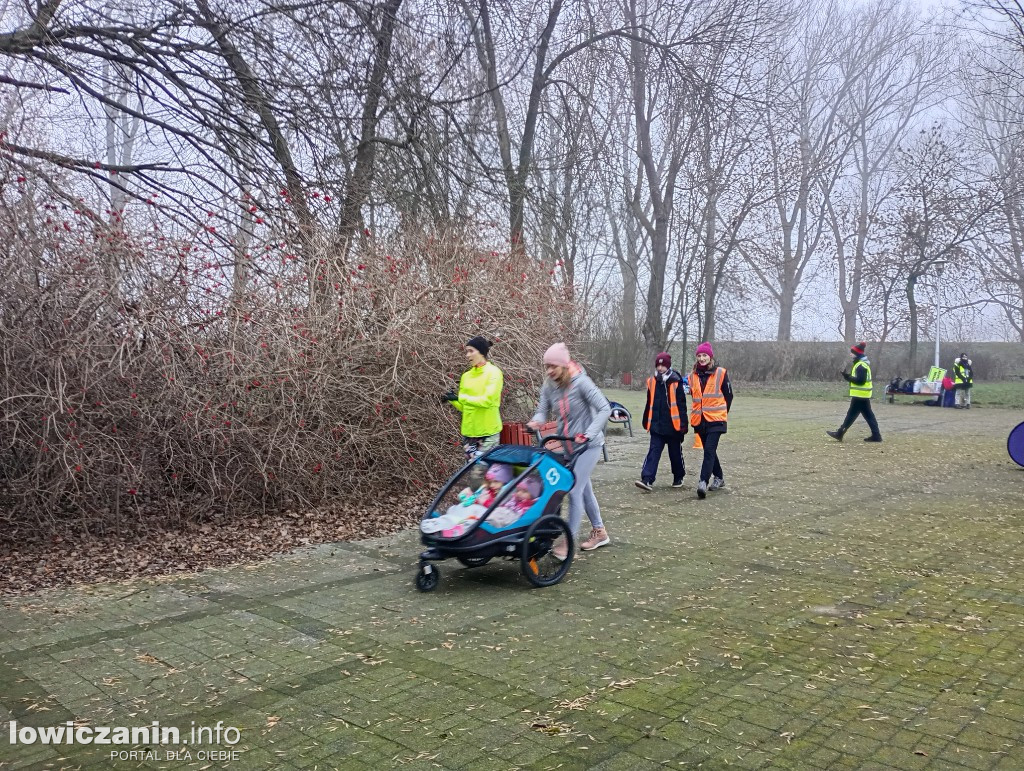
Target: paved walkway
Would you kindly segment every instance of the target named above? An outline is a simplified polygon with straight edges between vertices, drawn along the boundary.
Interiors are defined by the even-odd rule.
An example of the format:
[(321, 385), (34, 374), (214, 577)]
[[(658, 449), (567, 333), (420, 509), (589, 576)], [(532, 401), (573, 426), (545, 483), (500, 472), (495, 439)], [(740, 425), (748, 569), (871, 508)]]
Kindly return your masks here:
[[(653, 769), (660, 767), (1017, 769), (1024, 763), (1024, 472), (1006, 458), (1005, 436), (1024, 415), (998, 410), (953, 411), (901, 404), (876, 406), (886, 443), (865, 445), (863, 423), (841, 445), (826, 437), (846, 406), (739, 397), (722, 450), (728, 489), (698, 502), (693, 486), (700, 453), (687, 449), (687, 488), (673, 491), (664, 476), (650, 496), (633, 488), (647, 438), (611, 434), (609, 463), (598, 465), (597, 488), (614, 544), (578, 559), (562, 585), (531, 590), (511, 562), (469, 570), (444, 562), (440, 589), (423, 595), (412, 586), (418, 540), (412, 532), (388, 539), (320, 547), (259, 565), (153, 581), (82, 587), (6, 603), (0, 615), (0, 767), (233, 768)], [(10, 745), (10, 720), (20, 736), (71, 721), (90, 730), (158, 724), (177, 728), (188, 745)], [(149, 753), (111, 761), (111, 750)], [(210, 731), (191, 742), (192, 726)]]

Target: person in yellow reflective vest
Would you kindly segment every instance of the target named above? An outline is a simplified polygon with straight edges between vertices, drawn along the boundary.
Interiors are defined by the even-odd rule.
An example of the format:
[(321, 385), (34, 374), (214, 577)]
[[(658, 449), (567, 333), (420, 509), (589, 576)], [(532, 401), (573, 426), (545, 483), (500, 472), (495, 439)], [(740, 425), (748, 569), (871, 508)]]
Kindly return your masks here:
[(953, 376), (955, 395), (955, 407), (960, 408), (971, 408), (970, 390), (973, 385), (973, 372), (972, 363), (965, 351), (954, 361), (953, 370)]
[(709, 342), (703, 342), (696, 348), (696, 361), (689, 379), (691, 394), (690, 424), (702, 442), (704, 453), (697, 489), (697, 498), (704, 499), (709, 491), (721, 489), (724, 485), (724, 475), (717, 450), (721, 435), (727, 432), (727, 418), (733, 399), (733, 393), (726, 369), (715, 364), (712, 346)]
[(851, 398), (847, 414), (842, 424), (837, 430), (825, 432), (830, 436), (839, 441), (843, 440), (844, 435), (859, 415), (863, 415), (871, 432), (870, 436), (864, 439), (868, 442), (881, 442), (882, 439), (877, 422), (871, 406), (872, 388), (872, 377), (869, 359), (865, 357), (866, 342), (857, 342), (850, 350), (853, 362), (849, 373), (841, 371), (842, 376), (850, 383), (849, 394)]
[(480, 336), (475, 336), (465, 343), (465, 355), (471, 366), (461, 377), (458, 392), (450, 391), (442, 397), (462, 414), (461, 429), (464, 450), (467, 463), (498, 444), (502, 426), (500, 407), (503, 384), (503, 372), (486, 359), (492, 343)]
[(686, 420), (686, 401), (680, 374), (671, 368), (670, 353), (662, 352), (655, 357), (655, 375), (647, 380), (647, 399), (642, 420), (643, 427), (650, 432), (649, 450), (642, 467), (640, 480), (635, 482), (636, 487), (646, 492), (652, 491), (663, 450), (667, 446), (673, 479), (672, 488), (682, 488), (685, 474), (685, 465), (681, 450), (682, 440), (688, 428)]

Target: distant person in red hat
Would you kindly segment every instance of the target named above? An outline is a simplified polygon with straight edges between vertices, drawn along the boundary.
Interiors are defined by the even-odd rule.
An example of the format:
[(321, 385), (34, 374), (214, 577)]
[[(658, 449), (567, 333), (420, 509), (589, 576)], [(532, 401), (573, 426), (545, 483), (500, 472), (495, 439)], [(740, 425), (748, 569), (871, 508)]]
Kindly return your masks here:
[(872, 378), (870, 364), (865, 355), (866, 342), (857, 342), (850, 350), (853, 361), (849, 373), (842, 369), (841, 375), (850, 383), (849, 394), (851, 398), (847, 414), (842, 424), (837, 430), (825, 432), (830, 436), (840, 441), (859, 415), (863, 415), (872, 434), (864, 440), (870, 442), (881, 442), (882, 438), (871, 406), (872, 388)]
[(721, 435), (727, 432), (727, 418), (733, 399), (733, 393), (727, 371), (715, 363), (713, 350), (710, 342), (702, 342), (697, 348), (694, 368), (689, 380), (691, 391), (690, 423), (701, 440), (704, 453), (697, 489), (697, 498), (704, 499), (709, 491), (720, 490), (724, 485), (724, 475), (717, 450)]
[(655, 374), (647, 380), (647, 398), (642, 420), (643, 427), (650, 432), (649, 450), (642, 468), (640, 480), (635, 482), (636, 487), (646, 492), (652, 491), (663, 450), (667, 446), (673, 478), (672, 487), (681, 489), (685, 472), (685, 466), (681, 449), (683, 437), (688, 429), (686, 419), (686, 402), (681, 375), (671, 367), (671, 356), (666, 352), (660, 352), (655, 358)]

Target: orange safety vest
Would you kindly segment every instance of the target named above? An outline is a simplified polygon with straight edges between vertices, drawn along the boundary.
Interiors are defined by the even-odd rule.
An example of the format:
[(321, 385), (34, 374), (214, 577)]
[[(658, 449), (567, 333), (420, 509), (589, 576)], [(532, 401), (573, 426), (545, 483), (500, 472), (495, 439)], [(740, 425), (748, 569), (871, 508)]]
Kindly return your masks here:
[[(677, 387), (680, 381), (674, 381), (668, 384), (668, 400), (672, 425), (676, 431), (682, 430), (681, 415), (676, 397)], [(644, 429), (650, 431), (650, 427), (653, 416), (653, 403), (657, 379), (656, 377), (650, 377), (647, 381), (648, 397), (647, 408), (644, 415), (643, 425)]]
[(699, 426), (702, 418), (709, 422), (727, 422), (727, 405), (722, 390), (722, 384), (726, 375), (726, 369), (717, 366), (707, 385), (707, 392), (702, 391), (701, 380), (696, 374), (690, 378), (691, 396), (691, 405), (690, 424), (695, 427)]

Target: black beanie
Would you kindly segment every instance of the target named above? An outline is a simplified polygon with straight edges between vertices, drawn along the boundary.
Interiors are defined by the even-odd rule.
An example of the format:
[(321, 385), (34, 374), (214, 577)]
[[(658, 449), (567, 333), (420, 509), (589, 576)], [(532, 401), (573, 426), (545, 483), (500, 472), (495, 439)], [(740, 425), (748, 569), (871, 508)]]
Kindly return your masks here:
[(857, 356), (862, 356), (865, 354), (867, 342), (858, 342), (850, 348), (851, 353)]
[(474, 348), (480, 352), (486, 358), (491, 345), (483, 336), (475, 336), (467, 341), (466, 345)]

